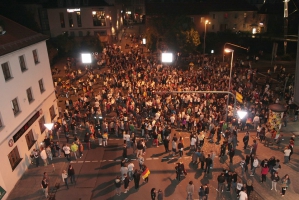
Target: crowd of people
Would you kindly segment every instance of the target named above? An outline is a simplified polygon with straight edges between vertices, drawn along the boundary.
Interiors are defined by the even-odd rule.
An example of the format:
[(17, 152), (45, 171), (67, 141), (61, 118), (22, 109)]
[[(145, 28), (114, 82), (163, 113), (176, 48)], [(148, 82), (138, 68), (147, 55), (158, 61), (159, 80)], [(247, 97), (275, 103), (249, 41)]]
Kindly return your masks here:
[[(172, 156), (182, 157), (185, 146), (183, 139), (172, 133), (172, 129), (190, 132), (190, 149), (193, 163), (201, 163), (201, 167), (207, 174), (212, 166), (216, 155), (212, 150), (208, 155), (201, 150), (205, 141), (213, 143), (216, 136), (216, 145), (223, 141), (220, 147), (220, 158), (227, 154), (232, 164), (237, 144), (237, 130), (247, 130), (243, 140), (245, 149), (250, 148), (250, 153), (242, 162), (242, 177), (247, 170), (250, 160), (251, 162), (251, 175), (255, 175), (255, 170), (258, 166), (256, 152), (259, 140), (280, 144), (281, 140), (267, 125), (270, 104), (278, 102), (281, 95), (271, 85), (271, 78), (266, 78), (266, 83), (261, 85), (257, 76), (257, 69), (252, 68), (250, 62), (247, 64), (242, 61), (235, 62), (232, 73), (231, 85), (229, 82), (230, 66), (222, 63), (215, 57), (209, 57), (201, 55), (190, 55), (196, 62), (196, 66), (190, 65), (188, 70), (183, 70), (180, 64), (182, 59), (179, 53), (175, 58), (175, 63), (170, 65), (161, 63), (158, 58), (133, 47), (129, 50), (123, 52), (118, 45), (107, 45), (103, 52), (95, 55), (96, 63), (100, 62), (105, 64), (107, 68), (100, 73), (97, 72), (98, 66), (86, 66), (84, 70), (78, 69), (75, 59), (68, 59), (65, 70), (67, 80), (59, 80), (55, 83), (57, 97), (66, 97), (65, 104), (65, 109), (59, 108), (59, 117), (40, 154), (34, 152), (33, 159), (38, 160), (35, 156), (41, 156), (46, 166), (48, 157), (59, 156), (62, 151), (68, 160), (80, 158), (83, 156), (83, 143), (88, 150), (97, 138), (100, 146), (108, 146), (109, 137), (123, 137), (124, 142), (120, 174), (115, 180), (116, 194), (121, 195), (121, 184), (124, 184), (124, 193), (128, 193), (130, 180), (134, 180), (135, 188), (139, 189), (139, 181), (141, 176), (147, 183), (150, 172), (144, 163), (143, 157), (146, 153), (147, 142), (152, 141), (152, 146), (164, 145), (166, 153), (171, 152)], [(247, 191), (248, 197), (253, 188), (248, 178), (247, 184), (238, 187), (236, 173), (227, 169), (218, 178), (218, 192), (223, 191), (225, 180), (227, 184), (226, 190), (230, 191), (231, 185), (240, 197), (243, 200)], [(233, 93), (237, 92), (243, 95), (243, 103), (237, 105), (237, 110), (247, 111), (247, 116), (241, 120), (234, 116), (234, 98), (230, 95), (219, 93), (212, 93), (208, 91), (229, 91)], [(134, 169), (134, 163), (129, 163), (127, 149), (132, 147), (134, 156), (138, 159), (139, 170)], [(57, 143), (49, 140), (52, 135), (64, 135), (67, 142), (61, 146)], [(183, 163), (178, 162), (176, 167), (177, 179), (183, 174), (187, 174)], [(198, 194), (202, 198), (206, 198), (209, 192), (208, 184), (200, 187)], [(257, 138), (249, 148), (249, 129), (257, 131)], [(288, 88), (285, 98), (289, 105), (292, 105), (293, 93), (292, 88)], [(153, 188), (151, 192), (152, 199), (163, 195), (161, 191)], [(291, 156), (294, 145), (290, 143), (285, 152), (285, 156)], [(83, 141), (76, 137), (78, 129), (83, 130), (85, 135)], [(188, 198), (192, 198), (192, 181), (187, 188)], [(281, 188), (287, 188), (291, 181), (286, 174), (287, 179)], [(72, 134), (75, 140), (69, 145), (69, 139)], [(270, 168), (269, 162), (265, 162), (260, 165)], [(67, 180), (62, 174), (63, 180), (68, 188)], [(288, 116), (291, 106), (284, 114)], [(282, 189), (282, 196), (286, 190)], [(198, 91), (207, 91), (202, 94)], [(115, 116), (109, 119), (108, 115)], [(266, 178), (264, 173), (262, 181)], [(36, 165), (40, 165), (37, 160)]]

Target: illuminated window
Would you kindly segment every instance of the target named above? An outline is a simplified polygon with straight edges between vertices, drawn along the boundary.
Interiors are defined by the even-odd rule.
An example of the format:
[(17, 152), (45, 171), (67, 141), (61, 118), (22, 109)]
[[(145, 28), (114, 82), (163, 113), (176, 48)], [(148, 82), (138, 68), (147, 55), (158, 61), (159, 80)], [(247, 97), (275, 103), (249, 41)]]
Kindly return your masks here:
[(68, 13), (69, 27), (73, 27), (74, 26), (73, 23), (72, 13)]
[(26, 90), (28, 101), (30, 104), (34, 99), (32, 93), (31, 87)]
[(37, 50), (34, 50), (32, 51), (35, 64), (38, 64), (39, 62), (39, 60)]
[(92, 11), (93, 25), (96, 26), (106, 26), (105, 12), (103, 11)]
[(20, 156), (17, 146), (8, 154), (8, 158), (10, 162), (12, 170), (14, 170), (18, 165), (22, 159)]
[(244, 18), (248, 17), (247, 16), (247, 13), (244, 13)]
[(12, 74), (11, 76), (9, 65), (8, 62), (4, 62), (6, 63), (1, 64), (4, 77), (5, 81), (7, 81), (11, 79), (12, 78)]
[(41, 79), (37, 82), (39, 83), (40, 92), (43, 93), (45, 90), (43, 82), (43, 79)]
[(19, 57), (19, 61), (22, 73), (23, 72), (27, 70), (27, 69), (25, 61), (25, 59), (24, 55), (20, 56)]
[(60, 12), (62, 13), (59, 13), (60, 19), (61, 28), (65, 28), (65, 22), (64, 17), (64, 13)]
[(33, 131), (31, 130), (25, 135), (27, 146), (28, 146), (28, 150), (30, 150), (32, 146), (33, 146), (36, 141), (34, 138)]
[(81, 17), (81, 13), (80, 12), (76, 12), (77, 19), (77, 23), (78, 27), (82, 27)]
[(11, 104), (14, 115), (17, 115), (20, 111), (20, 109), (18, 104), (18, 100), (19, 99), (15, 98), (11, 101)]

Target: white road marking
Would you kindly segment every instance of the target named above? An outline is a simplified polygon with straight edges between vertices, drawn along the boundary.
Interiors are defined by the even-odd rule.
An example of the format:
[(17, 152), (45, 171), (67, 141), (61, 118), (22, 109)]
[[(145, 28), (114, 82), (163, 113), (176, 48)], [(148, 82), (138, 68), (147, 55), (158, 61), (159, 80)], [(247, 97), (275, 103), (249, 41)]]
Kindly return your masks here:
[(113, 160), (107, 160), (110, 161), (115, 161)]
[(114, 160), (117, 161), (122, 161), (120, 159), (116, 159), (118, 160)]
[(78, 161), (78, 163), (83, 163), (85, 161)]
[(158, 158), (152, 158), (155, 160), (160, 159)]
[(146, 158), (146, 160), (152, 160), (152, 158)]
[(89, 163), (91, 161), (86, 161), (84, 162)]
[(72, 161), (69, 163), (77, 163), (77, 161)]

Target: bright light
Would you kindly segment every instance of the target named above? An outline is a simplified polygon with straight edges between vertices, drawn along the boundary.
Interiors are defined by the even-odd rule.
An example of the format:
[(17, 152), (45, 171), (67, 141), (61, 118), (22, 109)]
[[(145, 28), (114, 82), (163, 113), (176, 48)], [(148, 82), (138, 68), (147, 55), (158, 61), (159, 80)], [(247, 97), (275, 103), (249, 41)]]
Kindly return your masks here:
[(130, 14), (131, 14), (131, 11), (128, 11), (125, 13)]
[(171, 63), (173, 60), (173, 54), (171, 53), (162, 53), (162, 62), (165, 63)]
[(257, 33), (256, 28), (253, 28), (252, 30), (252, 34), (256, 34)]
[(80, 8), (75, 8), (73, 9), (67, 9), (68, 14), (69, 13), (76, 12), (80, 12)]
[(142, 40), (142, 44), (146, 44), (146, 38), (143, 38)]
[(227, 48), (225, 48), (224, 51), (228, 53), (235, 51), (234, 50)]
[(106, 18), (109, 18), (109, 15), (107, 15)]
[(54, 124), (52, 123), (46, 123), (48, 124), (44, 124), (44, 125), (48, 130), (52, 130)]
[(210, 24), (211, 22), (207, 20), (206, 19), (205, 24)]
[(96, 15), (96, 11), (92, 11), (92, 14), (95, 15)]
[(238, 110), (237, 113), (240, 119), (243, 119), (247, 114), (247, 112), (246, 111)]
[(211, 54), (215, 53), (214, 52), (214, 50), (211, 50)]
[(90, 64), (92, 62), (91, 55), (90, 53), (83, 53), (81, 54), (82, 62), (83, 63)]

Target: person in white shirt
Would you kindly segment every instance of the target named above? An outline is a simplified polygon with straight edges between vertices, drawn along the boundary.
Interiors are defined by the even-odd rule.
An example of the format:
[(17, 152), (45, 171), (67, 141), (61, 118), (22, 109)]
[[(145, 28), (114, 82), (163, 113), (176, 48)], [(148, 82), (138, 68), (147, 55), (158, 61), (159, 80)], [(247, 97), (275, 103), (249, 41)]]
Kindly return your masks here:
[(194, 137), (192, 137), (190, 143), (190, 149), (192, 152), (195, 151), (196, 147), (195, 149), (196, 142), (196, 138)]
[(134, 164), (135, 163), (130, 162), (128, 166), (128, 171), (129, 179), (132, 180), (133, 178)]
[(47, 166), (48, 165), (47, 154), (45, 149), (42, 149), (41, 153), (40, 151), (40, 156), (44, 163), (44, 166)]
[(243, 188), (243, 192), (242, 190), (239, 194), (239, 200), (248, 200), (248, 196), (246, 192), (245, 193), (246, 188)]
[(288, 147), (285, 147), (284, 154), (284, 164), (288, 163), (289, 162), (289, 158), (291, 151), (292, 150)]

